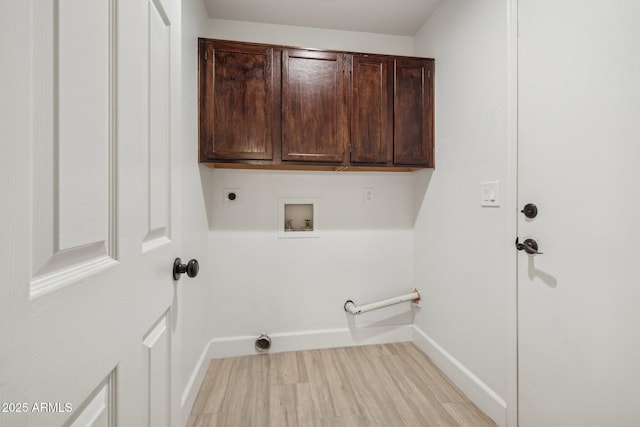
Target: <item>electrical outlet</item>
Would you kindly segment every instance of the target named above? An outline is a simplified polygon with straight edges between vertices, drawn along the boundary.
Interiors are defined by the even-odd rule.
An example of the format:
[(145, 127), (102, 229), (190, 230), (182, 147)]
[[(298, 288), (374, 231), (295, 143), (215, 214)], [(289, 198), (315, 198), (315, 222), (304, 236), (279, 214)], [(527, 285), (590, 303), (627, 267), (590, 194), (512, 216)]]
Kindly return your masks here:
[(240, 190), (236, 188), (232, 189), (233, 188), (223, 189), (223, 195), (224, 199), (223, 199), (225, 203), (230, 203), (234, 202), (238, 200), (240, 195)]
[(365, 205), (372, 204), (374, 200), (375, 194), (374, 188), (365, 188), (364, 191), (364, 203)]

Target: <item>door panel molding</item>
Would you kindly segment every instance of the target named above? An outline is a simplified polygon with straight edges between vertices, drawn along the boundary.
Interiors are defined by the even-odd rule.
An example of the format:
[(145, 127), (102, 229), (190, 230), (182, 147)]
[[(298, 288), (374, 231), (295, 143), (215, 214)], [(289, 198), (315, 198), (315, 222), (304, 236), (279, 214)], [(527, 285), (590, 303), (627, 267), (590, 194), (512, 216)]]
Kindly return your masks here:
[(116, 167), (115, 96), (116, 77), (115, 68), (116, 47), (115, 34), (116, 19), (115, 0), (71, 0), (63, 2), (53, 0), (34, 9), (34, 46), (32, 54), (34, 65), (33, 82), (32, 139), (33, 145), (32, 244), (30, 298), (35, 298), (75, 282), (117, 264), (116, 245)]
[(77, 415), (64, 426), (70, 427), (116, 427), (116, 404), (117, 400), (116, 391), (116, 369), (113, 369), (107, 376), (85, 400), (78, 409), (74, 410)]
[(148, 142), (147, 146), (148, 176), (148, 231), (142, 242), (142, 252), (144, 253), (164, 245), (170, 241), (171, 210), (170, 206), (171, 194), (171, 75), (171, 29), (170, 22), (161, 2), (150, 0), (148, 11), (148, 38), (149, 46), (148, 81)]
[(157, 320), (144, 337), (142, 342), (146, 349), (147, 389), (146, 389), (148, 405), (148, 423), (149, 427), (169, 427), (171, 418), (171, 344), (170, 321), (170, 309)]

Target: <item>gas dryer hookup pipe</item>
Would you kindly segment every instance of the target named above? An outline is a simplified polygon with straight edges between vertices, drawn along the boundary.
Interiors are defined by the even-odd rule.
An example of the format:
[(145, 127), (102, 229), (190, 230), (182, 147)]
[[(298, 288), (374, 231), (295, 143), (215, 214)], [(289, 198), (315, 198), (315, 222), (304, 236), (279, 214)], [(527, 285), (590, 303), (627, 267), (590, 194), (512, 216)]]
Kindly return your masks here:
[(352, 300), (347, 300), (344, 305), (344, 310), (352, 315), (356, 315), (388, 306), (397, 304), (408, 301), (411, 301), (415, 304), (419, 304), (421, 297), (419, 292), (414, 288), (414, 292), (404, 295), (394, 297), (360, 306), (356, 306)]

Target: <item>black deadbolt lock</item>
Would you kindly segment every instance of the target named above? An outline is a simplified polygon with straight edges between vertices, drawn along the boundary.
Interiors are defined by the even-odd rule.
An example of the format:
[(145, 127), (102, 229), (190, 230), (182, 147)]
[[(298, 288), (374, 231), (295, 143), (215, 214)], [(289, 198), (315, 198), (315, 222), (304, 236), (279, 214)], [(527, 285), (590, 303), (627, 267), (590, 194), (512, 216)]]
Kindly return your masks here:
[(536, 205), (532, 203), (527, 203), (521, 212), (528, 218), (534, 218), (537, 216), (538, 210)]
[(196, 277), (199, 271), (199, 262), (195, 259), (190, 260), (187, 264), (182, 264), (181, 258), (176, 258), (174, 262), (173, 269), (173, 276), (174, 280), (179, 280), (181, 275), (185, 273), (191, 278)]

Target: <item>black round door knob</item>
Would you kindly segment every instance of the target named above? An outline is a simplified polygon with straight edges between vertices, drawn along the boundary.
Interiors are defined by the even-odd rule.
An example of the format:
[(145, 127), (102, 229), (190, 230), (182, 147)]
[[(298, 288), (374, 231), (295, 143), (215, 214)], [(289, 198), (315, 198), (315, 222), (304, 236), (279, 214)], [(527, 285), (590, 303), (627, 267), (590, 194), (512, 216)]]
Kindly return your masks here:
[(531, 219), (536, 217), (538, 213), (538, 210), (536, 205), (532, 203), (527, 203), (521, 211), (526, 217)]
[(181, 258), (176, 258), (174, 262), (173, 269), (173, 276), (174, 280), (179, 280), (181, 275), (185, 273), (191, 278), (196, 277), (199, 271), (199, 264), (196, 259), (192, 259), (186, 264), (182, 264)]

